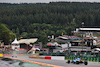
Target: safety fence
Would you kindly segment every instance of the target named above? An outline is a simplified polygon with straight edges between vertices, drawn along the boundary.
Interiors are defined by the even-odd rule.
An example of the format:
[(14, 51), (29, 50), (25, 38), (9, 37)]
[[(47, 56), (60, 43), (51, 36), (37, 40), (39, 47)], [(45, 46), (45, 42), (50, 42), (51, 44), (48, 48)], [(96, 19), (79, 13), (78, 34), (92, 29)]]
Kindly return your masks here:
[(65, 53), (39, 53), (39, 55), (46, 56), (65, 56), (67, 54)]
[(26, 50), (22, 50), (18, 51), (0, 51), (1, 54), (22, 54), (26, 53)]
[(65, 56), (66, 61), (67, 60), (70, 59), (68, 60), (73, 60), (77, 58), (80, 58), (84, 60), (85, 58), (87, 61), (100, 62), (100, 53), (96, 53), (88, 52), (76, 52), (78, 53), (74, 52), (67, 53), (69, 52), (66, 53), (39, 53), (39, 55), (46, 56)]
[(81, 58), (82, 60), (86, 59), (87, 61), (100, 62), (100, 57), (96, 58), (98, 57), (71, 57), (65, 56), (65, 59), (68, 60), (73, 60), (77, 58)]

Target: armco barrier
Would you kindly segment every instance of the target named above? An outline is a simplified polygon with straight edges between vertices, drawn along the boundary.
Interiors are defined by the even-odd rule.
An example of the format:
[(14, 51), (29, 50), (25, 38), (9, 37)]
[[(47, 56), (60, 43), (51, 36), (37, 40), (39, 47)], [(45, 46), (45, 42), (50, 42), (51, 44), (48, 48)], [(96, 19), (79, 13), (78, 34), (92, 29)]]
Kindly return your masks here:
[[(87, 61), (100, 62), (100, 56), (99, 58), (93, 57), (79, 57), (80, 58), (84, 60), (85, 58)], [(65, 59), (69, 60), (73, 60), (77, 58), (79, 58), (77, 57), (69, 57), (65, 56)]]
[(45, 59), (51, 59), (51, 57), (47, 56), (45, 56)]
[(37, 56), (31, 55), (33, 56), (29, 56), (29, 58), (42, 59), (55, 60), (65, 60), (65, 56)]

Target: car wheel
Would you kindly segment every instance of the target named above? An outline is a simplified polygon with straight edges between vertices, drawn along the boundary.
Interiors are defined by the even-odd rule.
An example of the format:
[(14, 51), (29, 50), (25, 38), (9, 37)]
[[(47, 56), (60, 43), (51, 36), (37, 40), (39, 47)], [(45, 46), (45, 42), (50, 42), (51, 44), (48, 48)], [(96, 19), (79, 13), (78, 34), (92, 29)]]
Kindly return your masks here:
[(67, 62), (69, 65), (70, 61), (70, 60), (68, 60)]
[(77, 62), (76, 60), (76, 64), (79, 64), (78, 60)]
[(84, 62), (85, 65), (89, 64), (87, 63), (89, 62)]

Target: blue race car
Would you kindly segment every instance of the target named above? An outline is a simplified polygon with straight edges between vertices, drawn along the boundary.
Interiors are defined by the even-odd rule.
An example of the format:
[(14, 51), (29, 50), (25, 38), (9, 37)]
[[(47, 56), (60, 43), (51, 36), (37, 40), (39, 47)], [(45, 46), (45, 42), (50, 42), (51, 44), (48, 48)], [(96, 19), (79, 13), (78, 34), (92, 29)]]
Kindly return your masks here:
[[(86, 65), (89, 63), (85, 60), (87, 59), (83, 60), (85, 61), (83, 62), (81, 58), (79, 58), (72, 60), (71, 64), (72, 63), (76, 64), (80, 64), (84, 63)], [(69, 65), (70, 61), (70, 60), (68, 60), (67, 62)]]

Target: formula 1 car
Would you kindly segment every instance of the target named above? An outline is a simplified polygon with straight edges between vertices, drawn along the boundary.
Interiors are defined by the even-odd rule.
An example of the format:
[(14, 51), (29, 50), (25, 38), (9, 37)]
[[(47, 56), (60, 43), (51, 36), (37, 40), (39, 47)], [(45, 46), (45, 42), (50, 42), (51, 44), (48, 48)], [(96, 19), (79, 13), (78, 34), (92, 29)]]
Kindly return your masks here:
[[(81, 64), (84, 63), (86, 66), (88, 63), (85, 58), (84, 62), (81, 60), (83, 59), (78, 58), (73, 60), (72, 61), (71, 63), (77, 64)], [(70, 60), (67, 60), (69, 61), (65, 62), (69, 64), (70, 62)]]

